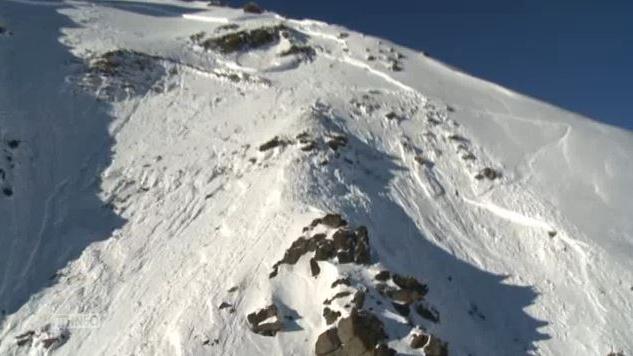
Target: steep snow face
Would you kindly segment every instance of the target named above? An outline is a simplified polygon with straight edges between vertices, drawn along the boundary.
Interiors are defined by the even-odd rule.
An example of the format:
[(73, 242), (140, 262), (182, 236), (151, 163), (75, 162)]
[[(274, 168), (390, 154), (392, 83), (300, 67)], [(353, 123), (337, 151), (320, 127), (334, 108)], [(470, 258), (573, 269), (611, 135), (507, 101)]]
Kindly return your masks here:
[[(412, 50), (324, 23), (286, 19), (273, 13), (254, 14), (196, 3), (112, 1), (102, 3), (9, 1), (0, 3), (0, 21), (6, 30), (0, 37), (0, 133), (2, 140), (0, 214), (0, 354), (84, 355), (312, 354), (384, 346), (403, 354), (452, 355), (605, 355), (613, 351), (633, 352), (630, 328), (633, 323), (633, 233), (631, 192), (633, 143), (632, 133), (601, 125), (459, 72)], [(347, 337), (355, 319), (368, 330), (379, 324), (385, 333)], [(339, 346), (318, 336), (332, 327)], [(272, 304), (255, 324), (248, 315)]]

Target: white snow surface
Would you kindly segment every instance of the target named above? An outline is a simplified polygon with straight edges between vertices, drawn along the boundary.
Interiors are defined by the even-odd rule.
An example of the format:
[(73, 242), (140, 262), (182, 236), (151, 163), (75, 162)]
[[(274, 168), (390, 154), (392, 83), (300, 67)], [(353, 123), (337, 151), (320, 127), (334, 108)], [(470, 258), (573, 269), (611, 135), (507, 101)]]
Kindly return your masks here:
[[(334, 25), (308, 20), (293, 20), (268, 12), (261, 15), (245, 14), (240, 10), (173, 1), (1, 1), (0, 20), (13, 34), (0, 37), (0, 134), (2, 148), (0, 184), (14, 193), (0, 196), (0, 355), (312, 355), (317, 336), (327, 328), (321, 314), (324, 300), (332, 296), (331, 282), (350, 272), (367, 279), (383, 268), (418, 278), (429, 285), (427, 300), (440, 311), (441, 321), (419, 325), (448, 343), (449, 355), (605, 355), (617, 351), (633, 354), (633, 134), (607, 126), (470, 76), (415, 51)], [(353, 226), (366, 225), (371, 240), (372, 264), (364, 269), (322, 261), (319, 277), (311, 278), (306, 257), (293, 266), (283, 265), (274, 280), (267, 274), (309, 222), (330, 212), (342, 214)], [(204, 50), (188, 38), (204, 30), (207, 39), (231, 31), (219, 27), (237, 23), (240, 30), (282, 23), (291, 28), (316, 52), (312, 60), (279, 56), (290, 45), (285, 38), (269, 46), (230, 54)], [(83, 79), (89, 63), (102, 53), (122, 48), (155, 56), (156, 72), (141, 72), (123, 96), (108, 96), (107, 85), (92, 86)], [(273, 302), (297, 317), (290, 328), (271, 338), (250, 332), (246, 315)], [(348, 144), (335, 153), (326, 146), (306, 153), (294, 137), (304, 131), (320, 142), (335, 133), (347, 136)], [(409, 336), (388, 324), (389, 345), (403, 354), (424, 354), (409, 347)], [(261, 153), (257, 147), (276, 136), (294, 142)], [(30, 346), (18, 346), (15, 337), (32, 329), (37, 334)], [(503, 174), (495, 180), (474, 178), (486, 166)], [(66, 343), (46, 348), (41, 340), (66, 333)], [(385, 309), (379, 317), (397, 324), (404, 318)], [(217, 308), (223, 301), (234, 305), (234, 314)], [(403, 71), (390, 69), (396, 57)], [(238, 81), (219, 74), (238, 75)]]

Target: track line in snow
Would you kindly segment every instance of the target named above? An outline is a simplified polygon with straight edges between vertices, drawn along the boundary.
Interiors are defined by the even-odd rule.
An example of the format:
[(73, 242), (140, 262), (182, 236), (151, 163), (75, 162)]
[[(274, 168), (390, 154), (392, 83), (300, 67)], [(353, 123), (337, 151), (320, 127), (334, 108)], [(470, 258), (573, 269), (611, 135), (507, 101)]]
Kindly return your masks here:
[(555, 230), (552, 225), (542, 220), (530, 217), (515, 211), (510, 210), (499, 206), (492, 203), (483, 203), (468, 199), (464, 197), (463, 200), (467, 203), (481, 208), (487, 210), (497, 216), (503, 219), (522, 225), (530, 227), (545, 229), (549, 231), (553, 231)]

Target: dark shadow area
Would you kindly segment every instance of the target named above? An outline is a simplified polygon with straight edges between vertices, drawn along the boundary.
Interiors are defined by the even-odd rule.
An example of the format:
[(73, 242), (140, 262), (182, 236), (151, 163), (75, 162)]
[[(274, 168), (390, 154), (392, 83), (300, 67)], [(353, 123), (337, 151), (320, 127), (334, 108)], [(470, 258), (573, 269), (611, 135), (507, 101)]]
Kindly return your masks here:
[[(366, 196), (362, 199), (368, 206), (359, 207), (348, 200), (342, 200), (343, 205), (339, 209), (352, 225), (364, 225), (368, 227), (374, 262), (380, 262), (388, 269), (403, 275), (411, 275), (427, 283), (430, 291), (426, 300), (440, 312), (440, 322), (436, 324), (431, 322), (419, 323), (432, 333), (449, 343), (449, 355), (525, 355), (534, 350), (536, 341), (549, 339), (548, 335), (538, 330), (548, 324), (526, 314), (525, 309), (536, 302), (537, 293), (530, 287), (504, 284), (506, 277), (488, 272), (459, 259), (433, 243), (421, 232), (414, 219), (396, 202), (390, 197), (390, 188), (395, 172), (406, 170), (397, 160), (373, 146), (348, 135), (349, 143), (346, 149), (342, 151), (343, 158), (330, 161), (327, 174), (316, 173), (314, 190), (341, 196), (348, 193), (352, 184)], [(391, 319), (386, 325), (401, 337), (405, 337), (409, 329), (403, 327)], [(323, 126), (336, 132), (341, 132), (342, 124), (338, 125), (327, 119), (322, 119)], [(334, 170), (338, 170), (338, 178), (334, 175)], [(389, 310), (392, 306), (383, 306)]]
[(107, 128), (111, 121), (109, 105), (80, 90), (74, 83), (67, 81), (70, 76), (85, 70), (82, 61), (72, 55), (68, 48), (60, 42), (61, 29), (75, 26), (68, 18), (58, 13), (56, 6), (41, 6), (2, 1), (0, 5), (0, 14), (14, 33), (12, 37), (0, 40), (0, 134), (19, 140), (20, 144), (13, 152), (14, 167), (7, 175), (7, 183), (14, 189), (11, 197), (0, 196), (0, 297), (1, 323), (5, 316), (15, 312), (34, 295), (57, 280), (60, 269), (79, 257), (90, 244), (109, 238), (125, 221), (111, 210), (99, 197), (102, 171), (111, 163), (113, 140)]

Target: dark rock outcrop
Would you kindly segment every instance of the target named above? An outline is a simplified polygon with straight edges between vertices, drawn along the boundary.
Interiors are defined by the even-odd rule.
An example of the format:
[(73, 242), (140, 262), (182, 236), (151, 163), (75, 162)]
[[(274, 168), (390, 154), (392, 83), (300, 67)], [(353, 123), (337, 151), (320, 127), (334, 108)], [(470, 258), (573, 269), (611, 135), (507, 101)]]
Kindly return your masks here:
[(322, 333), (318, 338), (315, 347), (315, 352), (318, 356), (330, 354), (341, 348), (341, 342), (338, 336), (336, 328), (331, 328)]
[(273, 304), (256, 312), (251, 313), (247, 317), (248, 322), (251, 324), (251, 330), (258, 334), (266, 336), (275, 336), (277, 332), (281, 331), (283, 328), (283, 324), (281, 320), (277, 306)]
[(334, 311), (328, 307), (323, 308), (323, 316), (326, 321), (327, 325), (330, 325), (334, 323), (341, 315), (341, 313), (337, 311)]

